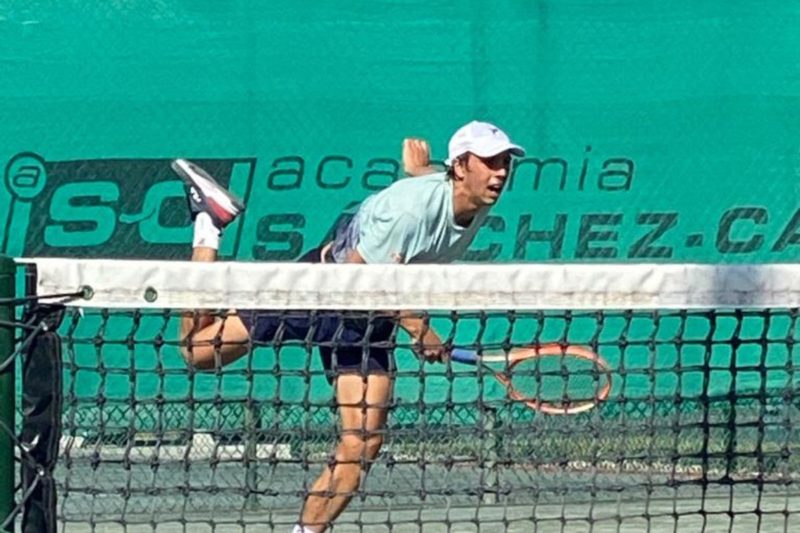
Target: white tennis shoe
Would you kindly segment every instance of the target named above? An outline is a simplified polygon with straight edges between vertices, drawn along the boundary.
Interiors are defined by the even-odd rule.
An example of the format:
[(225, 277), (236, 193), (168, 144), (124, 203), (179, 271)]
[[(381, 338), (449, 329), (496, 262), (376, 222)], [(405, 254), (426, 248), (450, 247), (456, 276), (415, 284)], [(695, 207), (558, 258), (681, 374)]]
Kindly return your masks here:
[(187, 198), (192, 219), (193, 221), (200, 212), (207, 212), (217, 228), (222, 229), (233, 221), (245, 208), (243, 202), (216, 182), (214, 178), (199, 166), (185, 159), (176, 159), (171, 164), (171, 168), (184, 181), (187, 191)]

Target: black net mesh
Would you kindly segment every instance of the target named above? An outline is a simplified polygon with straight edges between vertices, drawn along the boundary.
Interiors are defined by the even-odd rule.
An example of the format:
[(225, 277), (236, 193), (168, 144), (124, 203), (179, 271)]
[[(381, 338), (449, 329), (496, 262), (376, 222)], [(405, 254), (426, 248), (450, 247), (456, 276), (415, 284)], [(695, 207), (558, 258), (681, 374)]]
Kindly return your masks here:
[[(62, 354), (62, 422), (58, 464), (52, 476), (58, 493), (57, 521), (78, 531), (118, 527), (167, 532), (202, 526), (214, 530), (291, 530), (320, 473), (343, 461), (333, 450), (346, 435), (380, 435), (380, 452), (359, 454), (360, 482), (346, 511), (335, 522), (334, 531), (623, 531), (712, 530), (722, 524), (754, 530), (791, 530), (800, 513), (798, 442), (798, 309), (661, 310), (428, 312), (423, 317), (447, 344), (485, 353), (547, 343), (586, 346), (604, 358), (611, 369), (611, 393), (592, 410), (576, 415), (546, 415), (511, 399), (487, 368), (456, 363), (422, 363), (411, 340), (386, 312), (258, 312), (278, 324), (269, 334), (243, 344), (248, 354), (231, 363), (201, 370), (187, 363), (182, 350), (210, 347), (219, 362), (226, 347), (220, 333), (206, 341), (181, 342), (180, 320), (234, 322), (229, 312), (135, 309), (67, 308), (58, 332)], [(343, 430), (335, 392), (340, 376), (361, 377), (345, 368), (348, 348), (363, 354), (390, 353), (387, 375), (393, 383), (386, 424), (373, 432)], [(368, 329), (381, 327), (392, 323), (384, 339), (347, 338), (348, 324)], [(533, 377), (556, 380), (566, 367), (558, 363), (552, 372), (540, 367)], [(331, 335), (317, 335), (331, 318), (335, 326)], [(299, 318), (308, 326), (301, 335), (294, 329)], [(361, 410), (384, 407), (361, 402)], [(18, 501), (27, 499), (20, 486)]]
[[(376, 511), (376, 522), (387, 527), (409, 520), (391, 510), (466, 507), (483, 526), (620, 522), (662, 518), (680, 524), (688, 517), (745, 513), (787, 521), (800, 505), (792, 496), (798, 470), (796, 376), (797, 309), (718, 312), (457, 313), (431, 314), (431, 324), (451, 340), (482, 349), (545, 342), (585, 343), (601, 354), (613, 368), (611, 396), (591, 412), (573, 416), (546, 416), (510, 400), (488, 372), (463, 365), (420, 364), (405, 339), (397, 338), (395, 383), (383, 447), (342, 522), (359, 523), (361, 512)], [(252, 354), (230, 365), (202, 372), (187, 366), (178, 349), (177, 312), (83, 310), (70, 312), (61, 331), (64, 353), (64, 446), (57, 475), (61, 497), (60, 516), (64, 521), (117, 522), (291, 523), (314, 479), (332, 462), (332, 451), (340, 436), (330, 371), (323, 369), (314, 342), (279, 338), (257, 343)], [(653, 502), (669, 502), (670, 509), (652, 509)], [(479, 518), (484, 507), (491, 507), (490, 518)], [(430, 522), (448, 521), (442, 514)]]

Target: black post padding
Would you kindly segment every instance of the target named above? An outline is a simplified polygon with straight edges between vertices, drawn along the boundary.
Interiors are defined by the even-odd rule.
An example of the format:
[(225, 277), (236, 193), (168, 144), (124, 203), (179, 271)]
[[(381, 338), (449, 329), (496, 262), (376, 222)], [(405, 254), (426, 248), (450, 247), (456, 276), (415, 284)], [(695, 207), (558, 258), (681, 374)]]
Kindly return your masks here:
[(53, 474), (58, 458), (61, 429), (62, 395), (62, 360), (61, 339), (56, 332), (64, 316), (64, 307), (38, 304), (25, 310), (25, 321), (37, 325), (44, 322), (48, 327), (36, 335), (23, 355), (21, 405), (23, 416), (20, 445), (23, 449), (21, 467), (22, 494), (26, 494), (34, 482), (38, 484), (23, 505), (22, 516), (22, 533), (56, 533), (56, 489)]

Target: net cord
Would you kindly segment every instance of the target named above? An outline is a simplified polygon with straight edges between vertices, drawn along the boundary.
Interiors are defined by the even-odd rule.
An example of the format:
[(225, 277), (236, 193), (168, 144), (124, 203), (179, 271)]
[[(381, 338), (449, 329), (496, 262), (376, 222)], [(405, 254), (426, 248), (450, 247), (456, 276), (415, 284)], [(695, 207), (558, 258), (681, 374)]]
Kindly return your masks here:
[(45, 258), (17, 260), (35, 266), (38, 271), (36, 295), (65, 295), (63, 304), (77, 307), (163, 309), (414, 310), (432, 309), (463, 310), (504, 310), (689, 309), (790, 308), (800, 306), (800, 264), (746, 265), (659, 264), (542, 264), (364, 265), (236, 262), (144, 261)]

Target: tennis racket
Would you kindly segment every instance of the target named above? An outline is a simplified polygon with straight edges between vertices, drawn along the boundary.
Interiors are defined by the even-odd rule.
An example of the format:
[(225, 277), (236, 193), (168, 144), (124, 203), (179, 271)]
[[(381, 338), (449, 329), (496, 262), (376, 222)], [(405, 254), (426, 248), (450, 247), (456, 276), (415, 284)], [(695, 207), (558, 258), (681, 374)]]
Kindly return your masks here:
[[(509, 398), (523, 403), (531, 409), (548, 414), (576, 414), (590, 410), (608, 397), (611, 389), (611, 371), (607, 362), (593, 351), (581, 346), (551, 343), (512, 349), (509, 353), (481, 354), (471, 350), (457, 348), (452, 350), (450, 359), (462, 363), (480, 366), (488, 370), (506, 388)], [(489, 365), (504, 362), (505, 368), (499, 371)]]

